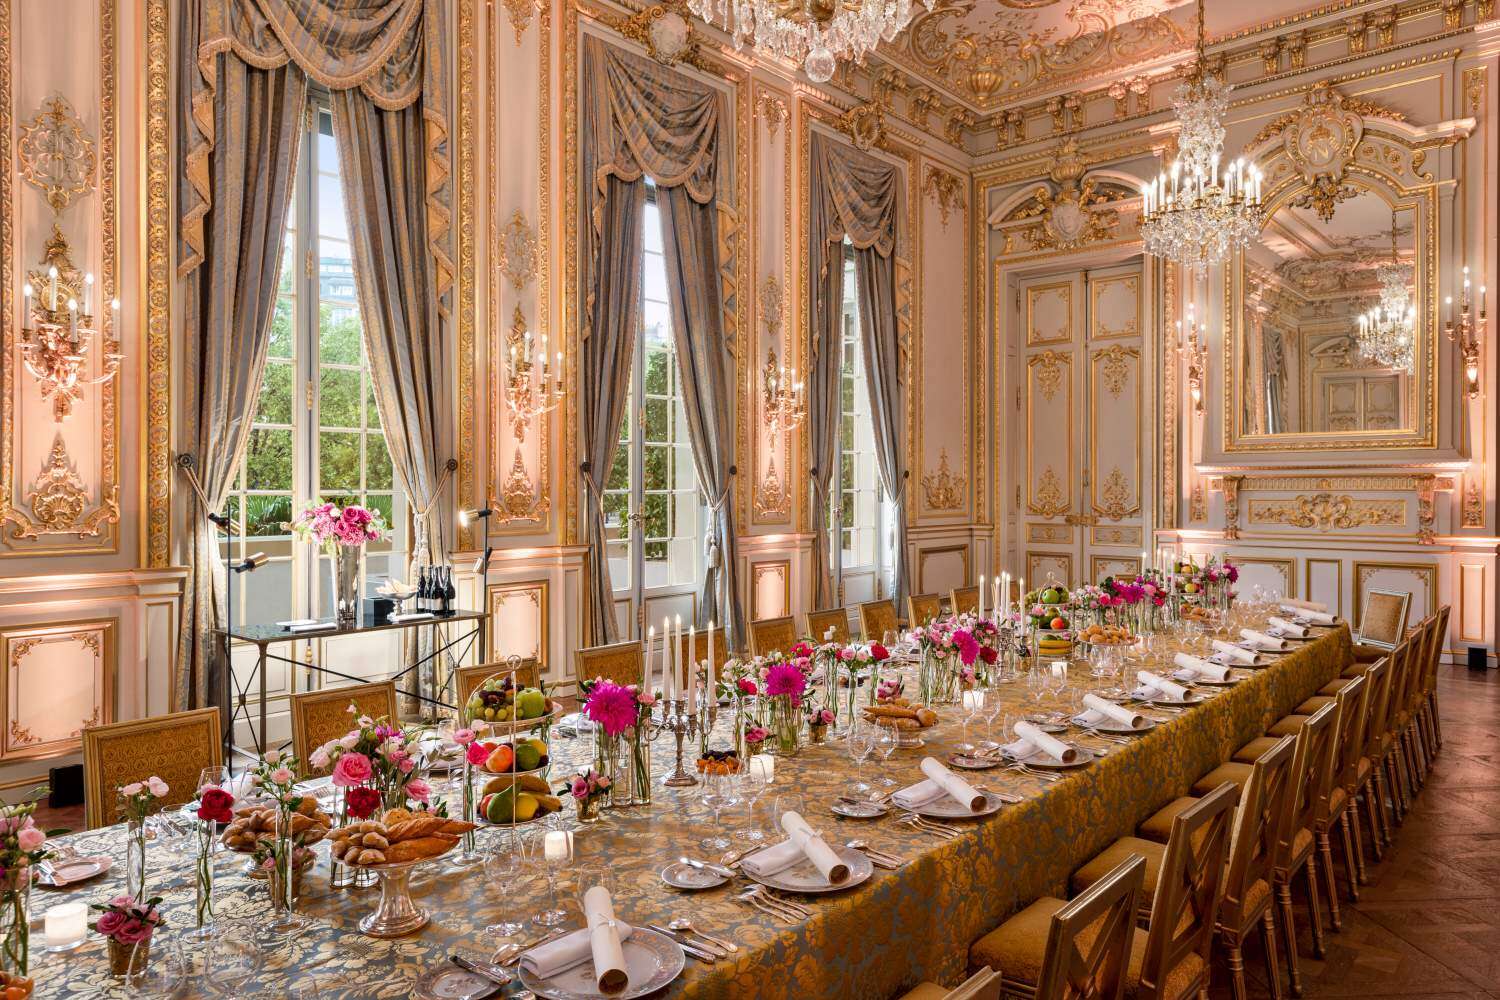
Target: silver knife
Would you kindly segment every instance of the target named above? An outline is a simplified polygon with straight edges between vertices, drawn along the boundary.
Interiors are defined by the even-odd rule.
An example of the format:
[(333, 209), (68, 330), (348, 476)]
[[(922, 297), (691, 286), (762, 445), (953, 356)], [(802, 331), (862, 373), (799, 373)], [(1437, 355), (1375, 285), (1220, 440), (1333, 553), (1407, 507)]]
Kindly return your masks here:
[(707, 871), (725, 878), (735, 878), (735, 872), (721, 865), (690, 858), (684, 856), (679, 859), (683, 863), (694, 869)]
[(719, 958), (726, 957), (717, 952), (688, 942), (676, 933), (663, 926), (654, 924), (648, 924), (649, 928), (667, 936), (681, 947), (684, 952), (700, 960), (711, 964)]
[(502, 970), (488, 964), (482, 965), (471, 961), (458, 954), (450, 954), (449, 960), (460, 968), (480, 976), (492, 982), (501, 987), (508, 985), (512, 978)]

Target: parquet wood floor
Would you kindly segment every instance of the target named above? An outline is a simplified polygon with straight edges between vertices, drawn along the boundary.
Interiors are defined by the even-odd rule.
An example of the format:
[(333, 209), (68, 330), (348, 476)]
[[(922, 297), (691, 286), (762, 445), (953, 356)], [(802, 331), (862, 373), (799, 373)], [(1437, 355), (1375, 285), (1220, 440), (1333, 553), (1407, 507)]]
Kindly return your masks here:
[[(1341, 898), (1344, 930), (1329, 934), (1326, 958), (1314, 960), (1304, 901), (1298, 896), (1299, 953), (1305, 998), (1430, 998), (1434, 1000), (1500, 1000), (1500, 670), (1475, 672), (1446, 666), (1439, 675), (1439, 699), (1444, 742), (1427, 782), (1382, 862), (1369, 867), (1370, 880), (1357, 904)], [(1259, 948), (1246, 956), (1253, 998), (1270, 997)], [(1216, 963), (1213, 998), (1227, 998), (1231, 995), (1220, 963)]]

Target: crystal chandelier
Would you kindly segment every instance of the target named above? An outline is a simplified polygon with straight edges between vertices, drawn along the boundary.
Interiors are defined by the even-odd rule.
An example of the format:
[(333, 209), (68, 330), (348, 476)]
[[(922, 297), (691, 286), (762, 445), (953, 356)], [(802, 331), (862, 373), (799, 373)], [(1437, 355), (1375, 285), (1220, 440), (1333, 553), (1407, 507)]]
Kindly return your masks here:
[[(33, 271), (23, 289), (24, 302), (21, 335), (21, 359), (28, 372), (39, 382), (42, 396), (52, 401), (54, 419), (59, 423), (71, 416), (73, 404), (82, 398), (82, 387), (107, 381), (117, 373), (124, 355), (108, 351), (109, 343), (94, 325), (94, 274), (80, 274), (72, 263), (67, 241), (56, 228), (46, 244), (42, 271)], [(88, 352), (96, 339), (106, 347), (94, 376), (88, 373)], [(119, 302), (115, 299), (109, 304), (117, 326)], [(40, 296), (34, 295), (37, 284), (43, 289)]]
[(534, 358), (532, 334), (526, 329), (523, 315), (518, 305), (514, 313), (512, 328), (508, 335), (508, 356), (502, 387), (504, 402), (511, 415), (512, 426), (517, 441), (521, 443), (532, 420), (555, 409), (564, 396), (561, 353), (557, 352), (555, 374), (549, 370), (546, 333), (542, 335), (539, 364)]
[[(890, 42), (910, 23), (914, 12), (913, 0), (687, 0), (688, 8), (701, 19), (730, 33), (737, 48), (748, 42), (762, 52), (778, 58), (801, 62), (809, 78), (819, 84), (833, 77), (838, 57), (861, 61), (883, 41)], [(929, 12), (936, 0), (920, 0)]]
[(1360, 316), (1357, 343), (1362, 356), (1380, 366), (1411, 371), (1414, 367), (1414, 336), (1416, 312), (1409, 290), (1412, 268), (1400, 261), (1397, 245), (1396, 221), (1393, 214), (1391, 233), (1391, 261), (1376, 268), (1376, 276), (1381, 289), (1378, 304)]
[(1245, 248), (1259, 232), (1262, 224), (1260, 169), (1237, 159), (1221, 170), (1228, 88), (1220, 79), (1205, 73), (1204, 3), (1197, 1), (1196, 61), (1187, 81), (1174, 92), (1173, 104), (1179, 123), (1177, 159), (1144, 187), (1139, 229), (1146, 252), (1202, 273), (1209, 265), (1223, 263), (1232, 251)]

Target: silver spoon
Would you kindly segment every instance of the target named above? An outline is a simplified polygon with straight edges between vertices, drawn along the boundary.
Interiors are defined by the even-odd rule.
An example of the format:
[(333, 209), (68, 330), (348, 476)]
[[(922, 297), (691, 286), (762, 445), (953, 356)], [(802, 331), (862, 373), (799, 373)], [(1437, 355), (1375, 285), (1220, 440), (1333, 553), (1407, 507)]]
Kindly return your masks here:
[(678, 918), (669, 922), (667, 926), (673, 930), (695, 935), (731, 953), (738, 952), (739, 948), (735, 943), (695, 929), (688, 918)]

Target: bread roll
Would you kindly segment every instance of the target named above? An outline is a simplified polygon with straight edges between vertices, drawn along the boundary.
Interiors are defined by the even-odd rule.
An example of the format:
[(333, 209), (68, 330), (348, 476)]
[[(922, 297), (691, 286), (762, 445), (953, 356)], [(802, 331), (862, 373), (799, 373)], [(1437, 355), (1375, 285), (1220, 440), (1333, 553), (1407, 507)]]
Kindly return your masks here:
[(434, 857), (448, 850), (457, 843), (458, 838), (450, 835), (436, 834), (393, 843), (385, 853), (387, 861), (396, 863), (414, 861)]

